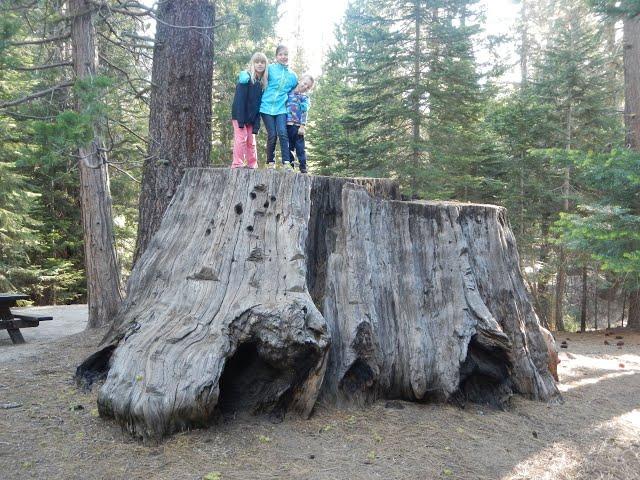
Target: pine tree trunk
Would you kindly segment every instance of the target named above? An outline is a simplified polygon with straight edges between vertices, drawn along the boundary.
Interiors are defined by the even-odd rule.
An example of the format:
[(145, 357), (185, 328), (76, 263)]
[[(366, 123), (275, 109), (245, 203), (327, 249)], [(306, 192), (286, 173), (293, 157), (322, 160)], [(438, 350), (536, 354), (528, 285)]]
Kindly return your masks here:
[(594, 327), (597, 332), (598, 328), (598, 314), (599, 316), (598, 307), (598, 286), (599, 270), (597, 266), (594, 273)]
[[(549, 286), (550, 280), (548, 273), (538, 275), (536, 290), (539, 296), (536, 303), (538, 315), (544, 319), (543, 323), (547, 325), (553, 331), (557, 330), (553, 313), (552, 296)], [(550, 220), (545, 214), (541, 220), (540, 231), (540, 238), (542, 239), (539, 252), (539, 260), (541, 265), (546, 265), (550, 251), (550, 247), (548, 242), (549, 234), (549, 226)]]
[[(640, 14), (633, 17), (626, 17), (623, 22), (624, 36), (623, 34), (624, 50), (625, 116), (626, 136), (627, 147), (636, 152), (640, 151)], [(627, 325), (628, 328), (640, 329), (640, 286), (636, 286), (629, 296), (629, 309)], [(635, 214), (640, 214), (636, 209)]]
[[(90, 145), (79, 148), (80, 200), (84, 238), (85, 265), (88, 295), (88, 328), (100, 327), (111, 323), (122, 300), (119, 267), (115, 248), (112, 218), (112, 208), (106, 152), (100, 133), (100, 127), (97, 122), (93, 124), (94, 138)], [(69, 9), (72, 20), (71, 30), (72, 34), (74, 68), (78, 81), (89, 82), (96, 76), (98, 58), (90, 3), (86, 0), (69, 0)], [(78, 99), (77, 108), (81, 113), (86, 106)]]
[(521, 29), (520, 62), (520, 76), (521, 74), (520, 87), (522, 91), (528, 83), (528, 62), (530, 53), (529, 36), (528, 0), (522, 0), (521, 5), (520, 17)]
[(581, 306), (581, 313), (580, 328), (581, 332), (586, 332), (587, 316), (587, 288), (588, 274), (587, 267), (585, 264), (582, 268), (582, 283)]
[(129, 294), (101, 350), (79, 367), (78, 377), (86, 379), (107, 375), (97, 398), (100, 414), (114, 418), (134, 434), (151, 440), (191, 426), (209, 424), (217, 412), (244, 410), (270, 413), (280, 418), (288, 411), (308, 416), (319, 397), (339, 404), (393, 398), (421, 401), (437, 400), (472, 401), (502, 405), (513, 392), (548, 401), (559, 394), (548, 369), (549, 355), (521, 276), (515, 242), (502, 208), (484, 205), (395, 201), (399, 191), (394, 181), (313, 177), (270, 170), (188, 169), (159, 229), (132, 272)]
[[(564, 247), (560, 245), (559, 250), (558, 268), (556, 286), (555, 311), (556, 327), (558, 331), (564, 331), (565, 329), (563, 318), (563, 307), (566, 284), (566, 251)], [(569, 212), (569, 199), (571, 174), (570, 167), (566, 166), (562, 188), (563, 200), (563, 211)], [(567, 114), (566, 131), (566, 141), (565, 150), (570, 151), (572, 147), (573, 111), (573, 107), (570, 103)]]
[(628, 297), (629, 299), (628, 315), (627, 324), (627, 328), (636, 329), (640, 329), (640, 289), (630, 292)]
[(558, 265), (559, 263), (556, 279), (554, 316), (556, 331), (560, 332), (565, 331), (565, 328), (563, 318), (563, 308), (564, 296), (566, 285), (566, 274), (565, 270), (566, 258), (564, 247), (559, 247), (558, 260)]
[(415, 1), (414, 6), (414, 50), (413, 83), (414, 81), (412, 96), (412, 138), (413, 162), (418, 162), (421, 155), (420, 143), (421, 139), (420, 124), (422, 116), (420, 106), (421, 76), (421, 45), (422, 13), (420, 1)]
[(210, 165), (212, 100), (214, 5), (208, 0), (168, 0), (159, 4), (153, 60), (149, 129), (150, 140), (148, 155), (144, 163), (139, 208), (138, 234), (134, 262), (138, 260), (159, 226), (163, 215), (181, 180), (185, 168)]

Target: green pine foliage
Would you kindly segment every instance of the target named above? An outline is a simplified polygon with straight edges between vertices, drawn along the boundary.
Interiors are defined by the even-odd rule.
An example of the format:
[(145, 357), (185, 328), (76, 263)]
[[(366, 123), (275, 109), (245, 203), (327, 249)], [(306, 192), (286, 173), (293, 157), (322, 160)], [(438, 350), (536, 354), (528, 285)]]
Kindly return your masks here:
[(599, 23), (580, 2), (568, 2), (561, 8), (552, 26), (552, 35), (536, 68), (531, 88), (538, 102), (546, 106), (548, 110), (547, 121), (551, 125), (550, 136), (545, 139), (545, 147), (575, 149), (587, 151), (604, 149), (620, 128), (620, 120), (613, 102), (616, 94), (616, 86), (611, 77), (612, 72), (608, 67), (612, 57), (604, 51), (604, 43)]
[[(9, 231), (10, 241), (3, 243), (0, 265), (1, 290), (17, 290), (30, 294), (36, 302), (47, 304), (85, 300), (83, 236), (78, 196), (77, 148), (93, 139), (92, 122), (101, 123), (109, 152), (118, 251), (126, 274), (134, 244), (137, 209), (138, 185), (132, 178), (139, 177), (139, 165), (144, 157), (147, 119), (146, 96), (149, 84), (143, 48), (136, 56), (111, 42), (104, 40), (98, 44), (101, 60), (99, 75), (88, 81), (78, 82), (72, 88), (56, 90), (45, 97), (0, 110), (0, 161), (4, 173), (0, 187), (0, 207), (10, 221), (0, 228)], [(33, 66), (69, 61), (71, 49), (69, 41), (27, 45), (12, 45), (25, 39), (55, 37), (68, 28), (61, 20), (60, 2), (41, 0), (37, 2), (17, 2), (0, 19), (0, 102), (14, 100), (74, 78), (70, 66), (33, 70)], [(96, 14), (96, 27), (101, 36), (121, 41), (125, 33), (139, 31), (140, 27), (135, 20), (110, 15), (107, 10)], [(85, 109), (79, 113), (74, 108), (76, 98), (82, 99)], [(13, 187), (5, 187), (5, 181)]]
[[(217, 166), (227, 166), (231, 164), (233, 145), (233, 130), (231, 122), (231, 108), (236, 84), (240, 71), (246, 69), (252, 54), (260, 50), (270, 59), (274, 58), (276, 43), (273, 37), (275, 23), (277, 22), (277, 12), (278, 2), (273, 0), (235, 0), (217, 5), (216, 13), (217, 21), (223, 23), (226, 28), (217, 28), (214, 33), (215, 50), (213, 92), (213, 111), (212, 128), (214, 135), (211, 154), (213, 164)], [(261, 134), (263, 144), (265, 136), (264, 130)], [(258, 149), (259, 155), (263, 153)]]
[(590, 0), (590, 4), (594, 7), (595, 10), (606, 15), (617, 17), (618, 16), (634, 16), (640, 14), (640, 3), (636, 0)]
[[(520, 69), (525, 74), (520, 85), (505, 85), (490, 76), (504, 67), (499, 61), (480, 65), (476, 55), (484, 38), (482, 13), (477, 0), (353, 0), (347, 7), (313, 93), (307, 141), (311, 172), (324, 175), (391, 177), (398, 179), (406, 196), (494, 203), (507, 207), (525, 268), (536, 273), (529, 276), (540, 313), (548, 309), (558, 264), (556, 245), (570, 251), (565, 267), (570, 276), (586, 264), (602, 272), (596, 280), (633, 289), (640, 285), (639, 156), (623, 148), (621, 49), (613, 28), (615, 19), (640, 13), (637, 0), (541, 0), (529, 3), (510, 40), (524, 57)], [(85, 299), (83, 245), (78, 195), (77, 148), (93, 138), (90, 126), (98, 122), (108, 150), (117, 248), (126, 278), (135, 242), (140, 168), (148, 149), (148, 102), (152, 53), (147, 18), (124, 16), (105, 7), (95, 8), (100, 66), (98, 77), (19, 105), (0, 109), (0, 289), (29, 292), (37, 303), (79, 302)], [(74, 75), (70, 66), (41, 69), (33, 67), (70, 60), (70, 41), (15, 46), (21, 40), (56, 36), (68, 29), (59, 0), (16, 1), (0, 5), (0, 103), (12, 101), (69, 80)], [(216, 4), (212, 163), (222, 166), (230, 165), (232, 148), (231, 104), (238, 75), (257, 49), (274, 57), (278, 0), (234, 0)], [(75, 99), (81, 97), (86, 109), (76, 113)], [(567, 172), (570, 183), (567, 196), (562, 191)], [(264, 128), (257, 142), (265, 144)], [(299, 70), (305, 69), (301, 50)], [(568, 312), (577, 309), (568, 302)]]
[(475, 12), (475, 1), (455, 0), (427, 3), (423, 2), (358, 0), (348, 6), (343, 22), (337, 31), (337, 43), (330, 53), (325, 66), (325, 76), (314, 94), (315, 121), (309, 131), (314, 168), (325, 173), (378, 176), (399, 178), (406, 194), (446, 198), (476, 199), (492, 196), (497, 185), (485, 175), (493, 169), (489, 156), (494, 149), (489, 145), (491, 134), (483, 126), (487, 97), (481, 85), (472, 42), (480, 31), (480, 18)]
[(593, 201), (579, 205), (576, 213), (562, 215), (557, 224), (560, 240), (572, 250), (587, 255), (604, 270), (624, 279), (626, 285), (631, 289), (637, 289), (640, 284), (640, 212), (640, 154), (626, 150), (614, 150), (607, 154), (591, 154), (575, 160), (575, 168), (584, 184), (591, 189)]

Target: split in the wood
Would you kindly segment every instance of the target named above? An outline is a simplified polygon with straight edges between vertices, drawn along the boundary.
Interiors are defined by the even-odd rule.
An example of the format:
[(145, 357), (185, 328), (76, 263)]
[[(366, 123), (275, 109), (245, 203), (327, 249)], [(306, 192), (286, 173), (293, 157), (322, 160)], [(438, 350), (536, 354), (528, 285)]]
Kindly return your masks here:
[[(548, 353), (520, 274), (516, 248), (503, 209), (495, 206), (399, 201), (399, 186), (390, 180), (311, 177), (266, 170), (188, 169), (156, 235), (132, 272), (128, 295), (101, 350), (80, 366), (77, 375), (86, 383), (105, 378), (99, 394), (100, 414), (113, 417), (135, 435), (156, 440), (180, 429), (211, 424), (218, 414), (238, 411), (265, 412), (278, 419), (291, 411), (308, 417), (319, 398), (335, 403), (370, 402), (379, 398), (427, 401), (482, 402), (502, 407), (514, 392), (544, 401), (560, 397), (548, 369)], [(185, 234), (206, 222), (206, 236)]]

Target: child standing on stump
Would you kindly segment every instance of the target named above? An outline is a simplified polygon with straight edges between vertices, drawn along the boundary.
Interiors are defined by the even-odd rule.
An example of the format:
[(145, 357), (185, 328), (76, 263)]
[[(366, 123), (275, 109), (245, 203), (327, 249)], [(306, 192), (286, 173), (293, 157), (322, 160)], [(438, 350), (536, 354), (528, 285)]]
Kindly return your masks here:
[(260, 111), (267, 133), (267, 168), (275, 168), (275, 154), (276, 140), (279, 140), (283, 166), (294, 169), (291, 163), (287, 130), (287, 110), (286, 106), (287, 94), (298, 84), (297, 75), (288, 68), (288, 48), (283, 45), (279, 45), (276, 50), (276, 62), (269, 65), (267, 69), (268, 77), (268, 83), (261, 100)]
[(267, 58), (263, 53), (257, 52), (252, 56), (247, 71), (240, 72), (232, 106), (232, 121), (234, 132), (233, 160), (231, 168), (238, 168), (245, 167), (253, 169), (258, 168), (256, 145), (254, 134), (258, 134), (260, 118), (259, 112), (263, 93), (268, 81), (268, 73), (266, 72)]
[(291, 159), (291, 164), (294, 165), (294, 159), (293, 152), (295, 151), (299, 164), (300, 173), (307, 173), (305, 143), (304, 138), (307, 115), (310, 105), (307, 93), (314, 85), (314, 80), (311, 75), (305, 74), (301, 78), (295, 89), (288, 94), (287, 105), (287, 129)]

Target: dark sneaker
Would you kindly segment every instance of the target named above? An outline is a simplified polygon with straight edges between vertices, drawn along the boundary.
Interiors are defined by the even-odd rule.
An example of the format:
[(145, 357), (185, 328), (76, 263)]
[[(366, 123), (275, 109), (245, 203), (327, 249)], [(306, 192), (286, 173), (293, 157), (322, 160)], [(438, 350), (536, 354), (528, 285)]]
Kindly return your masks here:
[(307, 172), (307, 168), (305, 167), (300, 167), (300, 172), (304, 174), (308, 173)]

